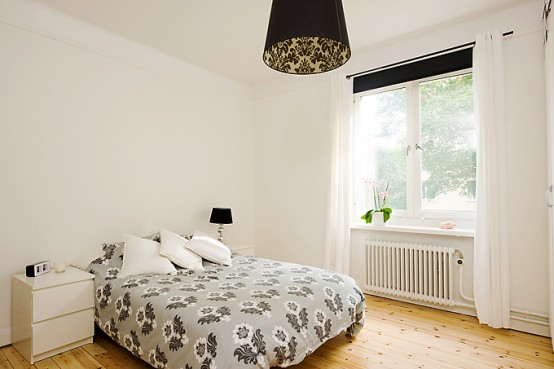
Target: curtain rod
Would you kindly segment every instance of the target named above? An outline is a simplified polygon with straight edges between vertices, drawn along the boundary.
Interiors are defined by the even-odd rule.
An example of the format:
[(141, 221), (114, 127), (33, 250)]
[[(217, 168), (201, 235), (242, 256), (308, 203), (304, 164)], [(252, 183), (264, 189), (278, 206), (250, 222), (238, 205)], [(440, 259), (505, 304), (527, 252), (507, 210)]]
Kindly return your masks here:
[[(399, 65), (408, 63), (440, 54), (450, 52), (459, 49), (461, 49), (475, 46), (475, 41), (463, 44), (434, 52), (416, 57), (397, 62), (383, 66), (363, 71), (352, 74), (346, 76), (346, 79), (350, 79), (350, 78), (372, 73), (377, 71), (387, 69)], [(508, 31), (510, 32), (503, 33), (503, 37), (508, 36), (513, 34), (513, 31)]]

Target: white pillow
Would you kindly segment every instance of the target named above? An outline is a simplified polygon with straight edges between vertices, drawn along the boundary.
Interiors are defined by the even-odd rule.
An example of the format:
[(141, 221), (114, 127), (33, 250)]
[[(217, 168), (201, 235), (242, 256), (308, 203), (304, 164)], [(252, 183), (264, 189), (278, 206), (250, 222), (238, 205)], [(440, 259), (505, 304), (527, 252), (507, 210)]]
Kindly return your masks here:
[(166, 257), (174, 263), (184, 268), (199, 270), (203, 270), (202, 259), (200, 256), (184, 247), (190, 241), (175, 233), (165, 229), (161, 229), (160, 232), (161, 239), (160, 244), (160, 254)]
[(173, 265), (170, 260), (160, 255), (160, 244), (155, 241), (142, 238), (127, 234), (124, 237), (123, 263), (118, 278), (123, 278), (133, 275), (154, 273), (163, 274), (175, 273), (176, 269)]
[(188, 249), (194, 252), (204, 258), (210, 261), (228, 266), (232, 264), (231, 257), (231, 252), (229, 248), (221, 242), (212, 238), (203, 232), (195, 231), (192, 239), (184, 246)]

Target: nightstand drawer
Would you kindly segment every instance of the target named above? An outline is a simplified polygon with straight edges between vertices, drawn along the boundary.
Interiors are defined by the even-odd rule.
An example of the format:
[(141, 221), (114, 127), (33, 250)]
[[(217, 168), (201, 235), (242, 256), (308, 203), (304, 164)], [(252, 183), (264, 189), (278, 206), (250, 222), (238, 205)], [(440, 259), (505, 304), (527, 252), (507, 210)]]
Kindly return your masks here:
[(37, 323), (33, 325), (32, 342), (34, 356), (65, 345), (90, 337), (94, 336), (94, 325), (90, 323), (94, 321), (94, 309), (90, 309), (81, 311), (71, 314)]
[(33, 291), (33, 322), (37, 322), (93, 307), (94, 305), (94, 296), (92, 291), (94, 290), (94, 284), (93, 280), (86, 280), (84, 281)]

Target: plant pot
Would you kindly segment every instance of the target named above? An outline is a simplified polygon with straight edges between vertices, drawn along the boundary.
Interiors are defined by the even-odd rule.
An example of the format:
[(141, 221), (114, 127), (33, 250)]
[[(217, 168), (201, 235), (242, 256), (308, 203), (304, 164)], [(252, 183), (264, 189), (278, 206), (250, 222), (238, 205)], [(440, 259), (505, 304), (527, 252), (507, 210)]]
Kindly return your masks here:
[(374, 212), (372, 215), (372, 224), (375, 225), (383, 226), (387, 224), (385, 222), (384, 219), (384, 213), (382, 212)]

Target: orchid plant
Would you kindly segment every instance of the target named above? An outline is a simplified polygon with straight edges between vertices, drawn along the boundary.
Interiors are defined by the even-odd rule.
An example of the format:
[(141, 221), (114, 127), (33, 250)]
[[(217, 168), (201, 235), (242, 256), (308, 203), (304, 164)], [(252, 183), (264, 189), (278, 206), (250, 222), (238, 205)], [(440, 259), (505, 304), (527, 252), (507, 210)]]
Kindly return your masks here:
[(367, 187), (368, 185), (368, 191), (373, 191), (374, 204), (375, 208), (368, 211), (360, 217), (368, 223), (371, 223), (373, 218), (373, 214), (377, 212), (382, 212), (384, 221), (387, 222), (390, 218), (392, 212), (392, 208), (386, 206), (388, 197), (389, 196), (388, 191), (389, 184), (388, 181), (386, 186), (385, 191), (379, 192), (379, 184), (375, 181), (368, 178), (364, 178), (363, 180)]

